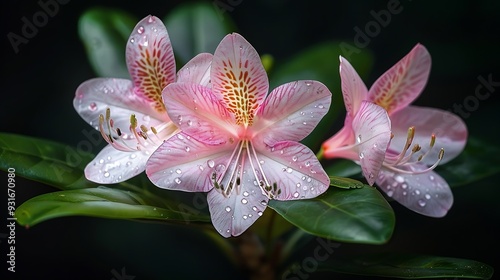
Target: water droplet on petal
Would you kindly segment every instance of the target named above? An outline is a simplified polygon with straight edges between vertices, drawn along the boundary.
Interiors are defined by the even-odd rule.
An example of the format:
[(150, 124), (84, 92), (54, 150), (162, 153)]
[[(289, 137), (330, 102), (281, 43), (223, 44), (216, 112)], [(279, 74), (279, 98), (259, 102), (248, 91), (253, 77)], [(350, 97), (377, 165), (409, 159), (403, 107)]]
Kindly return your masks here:
[(425, 194), (425, 198), (428, 200), (431, 199), (431, 195), (429, 194)]
[(104, 159), (100, 159), (99, 162), (101, 164), (105, 163), (104, 162)]
[(187, 123), (188, 126), (192, 126), (192, 121), (190, 120), (188, 120)]
[(252, 209), (253, 211), (257, 211), (259, 209), (255, 206), (253, 206)]
[(405, 192), (404, 190), (402, 194), (404, 195), (402, 196), (404, 196), (408, 195), (407, 194), (406, 190)]
[(186, 152), (189, 152), (190, 151), (190, 147), (186, 146), (185, 149)]
[(292, 173), (293, 171), (293, 169), (289, 167), (287, 167), (286, 170), (287, 173)]
[(404, 182), (401, 186), (402, 189), (407, 189), (408, 185), (405, 183)]
[(212, 160), (208, 160), (207, 163), (208, 167), (213, 168), (215, 164), (216, 163)]
[(296, 185), (297, 188), (300, 188), (301, 186), (300, 182), (299, 184), (298, 182)]
[(293, 192), (293, 196), (294, 198), (298, 198), (299, 196), (299, 192), (295, 192), (294, 194)]
[(250, 194), (246, 191), (244, 191), (243, 194), (243, 196), (248, 197), (249, 195)]
[(306, 167), (309, 167), (311, 165), (310, 161), (306, 161), (305, 164)]
[(306, 87), (307, 86), (311, 86), (312, 84), (312, 82), (305, 82)]
[(377, 143), (374, 143), (373, 146), (373, 148), (377, 148), (378, 147)]
[(97, 104), (94, 102), (93, 102), (89, 104), (89, 110), (94, 111), (98, 110), (97, 109)]
[(324, 107), (324, 105), (322, 104), (318, 104), (318, 106), (317, 104), (318, 108), (323, 109)]
[(262, 206), (267, 206), (267, 202), (264, 200), (263, 200), (260, 202)]
[(174, 181), (175, 183), (180, 184), (182, 181), (181, 182), (180, 178), (175, 178)]
[(143, 26), (139, 26), (137, 30), (138, 33), (140, 34), (144, 33), (144, 27)]
[(181, 169), (176, 169), (176, 171), (174, 171), (178, 174), (181, 174), (182, 173)]
[(364, 158), (364, 153), (362, 152), (359, 153), (359, 158), (362, 159)]
[(133, 39), (132, 37), (130, 40), (131, 43), (134, 43), (135, 41), (134, 37)]
[(404, 177), (400, 175), (397, 175), (393, 178), (399, 183), (403, 183), (405, 181)]
[(109, 172), (105, 172), (104, 175), (105, 178), (107, 178), (111, 175), (110, 174)]
[(245, 198), (244, 197), (241, 201), (242, 204), (247, 204), (248, 202), (249, 201)]
[(419, 206), (424, 207), (426, 205), (426, 201), (422, 199), (418, 200), (418, 202)]
[(226, 212), (230, 212), (231, 211), (231, 207), (227, 206), (226, 206), (225, 210)]
[(432, 182), (433, 181), (435, 180), (435, 177), (432, 175), (430, 175), (429, 178)]
[(298, 159), (298, 157), (297, 156), (293, 156), (292, 159), (295, 163)]
[(247, 215), (243, 215), (242, 217), (245, 221), (248, 217)]
[(257, 215), (262, 216), (263, 214), (263, 212), (262, 211), (259, 211), (258, 210)]
[(358, 144), (359, 143), (360, 143), (362, 139), (361, 135), (358, 135), (356, 140)]
[(420, 195), (420, 191), (417, 189), (416, 191), (415, 189), (415, 194), (418, 195)]
[(394, 191), (392, 190), (387, 191), (386, 193), (388, 197), (392, 197), (394, 193)]

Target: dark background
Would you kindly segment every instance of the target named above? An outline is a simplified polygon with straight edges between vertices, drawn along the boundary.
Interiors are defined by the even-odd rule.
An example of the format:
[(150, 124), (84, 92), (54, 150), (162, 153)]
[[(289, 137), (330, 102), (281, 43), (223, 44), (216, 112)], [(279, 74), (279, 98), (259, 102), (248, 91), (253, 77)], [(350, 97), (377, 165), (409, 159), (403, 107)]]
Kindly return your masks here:
[[(225, 261), (215, 261), (224, 258), (210, 243), (182, 227), (80, 217), (71, 217), (47, 221), (28, 229), (16, 227), (16, 274), (3, 279), (113, 279), (113, 269), (119, 274), (123, 268), (137, 279), (170, 279), (172, 275), (193, 278), (202, 275), (206, 278), (226, 279), (239, 276), (233, 269), (222, 265)], [(77, 19), (86, 9), (95, 5), (121, 8), (140, 18), (152, 13), (162, 18), (181, 1), (92, 1), (72, 1), (60, 6), (58, 12), (28, 43), (19, 46), (19, 53), (15, 53), (7, 38), (8, 32), (21, 33), (22, 17), (30, 18), (41, 9), (36, 1), (11, 1), (3, 1), (2, 14), (2, 74), (0, 110), (0, 131), (46, 138), (75, 145), (83, 138), (81, 131), (87, 127), (74, 110), (72, 104), (75, 90), (80, 83), (97, 75), (92, 71), (77, 33)], [(474, 96), (479, 76), (486, 78), (491, 75), (493, 81), (500, 81), (500, 40), (500, 1), (415, 1), (401, 0), (402, 13), (392, 15), (390, 23), (371, 39), (367, 47), (375, 53), (375, 63), (371, 75), (365, 80), (368, 86), (381, 74), (401, 58), (418, 42), (424, 44), (432, 55), (433, 65), (428, 85), (416, 104), (451, 109)], [(395, 204), (397, 224), (393, 239), (385, 246), (343, 245), (334, 254), (381, 250), (411, 252), (472, 259), (487, 263), (500, 271), (499, 236), (500, 211), (496, 204), (500, 193), (497, 184), (499, 175), (470, 185), (454, 189), (455, 203), (448, 215), (441, 219), (432, 219), (415, 214)], [(267, 53), (274, 55), (277, 64), (284, 62), (296, 52), (326, 40), (338, 39), (353, 44), (355, 26), (362, 29), (374, 19), (371, 11), (377, 12), (387, 8), (387, 1), (250, 1), (219, 1), (227, 3), (242, 2), (223, 14), (235, 22), (239, 32), (262, 54)], [(486, 139), (493, 145), (498, 145), (498, 86), (464, 118), (472, 134)], [(55, 189), (21, 179), (17, 184), (17, 203)], [(0, 238), (1, 261), (6, 253), (6, 240)], [(3, 275), (7, 267), (3, 260), (0, 266)], [(0, 228), (0, 235), (8, 230)]]

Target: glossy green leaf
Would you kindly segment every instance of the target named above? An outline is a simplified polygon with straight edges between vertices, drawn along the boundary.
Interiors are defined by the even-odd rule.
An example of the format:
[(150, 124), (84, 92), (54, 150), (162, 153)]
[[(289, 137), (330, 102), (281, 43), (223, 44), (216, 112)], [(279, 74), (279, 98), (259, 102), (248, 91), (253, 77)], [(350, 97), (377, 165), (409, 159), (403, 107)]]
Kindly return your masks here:
[(15, 216), (21, 225), (32, 226), (49, 219), (66, 216), (72, 216), (76, 215), (118, 219), (135, 219), (158, 220), (169, 222), (183, 223), (196, 222), (210, 222), (210, 218), (208, 214), (202, 214), (186, 211), (183, 204), (173, 204), (165, 208), (154, 206), (147, 196), (128, 191), (104, 187), (93, 188), (53, 192), (37, 196), (30, 199), (17, 208)]
[(211, 3), (205, 2), (199, 2), (197, 3), (189, 3), (180, 5), (170, 12), (166, 17), (164, 22), (168, 30), (177, 61), (182, 65), (198, 54), (204, 52), (213, 53), (224, 36), (235, 30), (234, 26), (229, 19), (222, 21)]
[(386, 253), (366, 256), (351, 257), (347, 258), (332, 258), (325, 262), (320, 263), (318, 270), (323, 271), (372, 276), (414, 279), (425, 278), (442, 278), (449, 277), (481, 279), (490, 279), (493, 274), (493, 268), (486, 264), (477, 261), (465, 259), (445, 257), (410, 254)]
[(95, 184), (85, 179), (83, 171), (87, 163), (93, 159), (93, 155), (56, 142), (26, 136), (4, 133), (0, 133), (0, 169), (5, 170), (11, 167), (16, 169), (16, 175), (29, 179), (65, 189), (75, 189), (95, 187)]
[(364, 187), (364, 184), (357, 180), (351, 178), (335, 176), (329, 176), (330, 180), (330, 186), (334, 186), (340, 188), (347, 189), (360, 188)]
[(116, 9), (102, 8), (92, 8), (83, 13), (79, 19), (78, 26), (78, 33), (84, 45), (89, 60), (93, 68), (97, 75), (103, 77), (130, 78), (126, 64), (125, 53), (127, 41), (132, 31), (138, 20), (127, 13)]
[(324, 164), (326, 173), (331, 176), (335, 176), (350, 177), (357, 175), (361, 173), (361, 167), (353, 161), (345, 159), (333, 159), (335, 160), (328, 161), (327, 164)]
[(392, 235), (395, 224), (395, 218), (393, 210), (377, 189), (366, 185), (362, 188), (358, 189), (349, 189), (331, 188), (323, 194), (315, 198), (310, 199), (287, 201), (278, 201), (272, 200), (268, 205), (291, 223), (309, 233), (322, 237), (344, 242), (376, 244), (381, 244), (387, 242)]
[(464, 150), (459, 156), (451, 161), (436, 168), (436, 172), (445, 178), (450, 186), (456, 186), (468, 184), (500, 172), (500, 149), (496, 144), (486, 143), (477, 138), (470, 137)]
[[(332, 104), (329, 112), (318, 125), (314, 131), (306, 138), (301, 142), (314, 150), (318, 150), (321, 143), (329, 137), (333, 135), (332, 126), (339, 114), (345, 112), (340, 86), (339, 65), (339, 55), (344, 55), (345, 50), (342, 47), (342, 42), (325, 42), (305, 50), (283, 63), (277, 62), (276, 68), (271, 74), (270, 79), (271, 89), (285, 83), (297, 80), (316, 80), (321, 82), (329, 88), (333, 95)], [(372, 55), (367, 49), (363, 49), (349, 60), (361, 76), (366, 76), (371, 68), (373, 61)]]

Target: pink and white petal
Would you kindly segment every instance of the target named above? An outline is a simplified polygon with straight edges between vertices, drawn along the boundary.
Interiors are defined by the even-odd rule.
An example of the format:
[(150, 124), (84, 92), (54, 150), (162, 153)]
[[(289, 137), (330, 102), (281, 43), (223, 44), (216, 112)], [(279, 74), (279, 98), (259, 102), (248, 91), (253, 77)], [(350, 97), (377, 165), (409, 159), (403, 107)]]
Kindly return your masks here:
[(407, 106), (415, 100), (420, 94), (426, 85), (429, 75), (431, 67), (431, 58), (426, 48), (422, 44), (417, 44), (408, 54), (376, 80), (368, 92), (369, 100), (383, 107), (388, 111), (389, 115)]
[(139, 94), (154, 104), (155, 109), (159, 112), (164, 112), (165, 110), (162, 100), (161, 95), (163, 88), (175, 81), (176, 75), (176, 69), (174, 56), (169, 36), (167, 30), (160, 19), (154, 16), (149, 15), (140, 21), (135, 27), (130, 36), (126, 50), (126, 56), (127, 64), (134, 86)]
[(212, 64), (211, 77), (212, 87), (214, 93), (235, 117), (237, 124), (252, 124), (255, 113), (264, 100), (268, 92), (269, 87), (267, 75), (257, 52), (250, 43), (237, 33), (233, 33), (225, 36), (216, 49), (214, 55)]
[(137, 151), (125, 152), (117, 150), (109, 144), (101, 150), (101, 151), (86, 167), (84, 172), (87, 179), (94, 182), (102, 184), (111, 184), (125, 181), (141, 173), (145, 170), (146, 162), (151, 154), (151, 150), (143, 151)]
[(441, 164), (448, 162), (460, 154), (463, 150), (466, 144), (468, 133), (467, 126), (461, 118), (451, 112), (435, 108), (411, 106), (395, 113), (391, 116), (392, 126), (394, 137), (391, 142), (390, 149), (399, 153), (404, 147), (407, 135), (407, 131), (410, 126), (415, 126), (415, 134), (413, 143), (421, 146), (422, 150), (414, 156), (415, 161), (421, 155), (429, 150), (429, 144), (431, 140), (431, 135), (435, 134), (436, 138), (434, 146), (426, 156), (422, 160), (425, 164), (432, 165), (438, 160), (438, 155), (441, 148), (445, 151)]
[(306, 199), (315, 197), (323, 193), (329, 187), (330, 181), (328, 176), (312, 151), (307, 147), (299, 143), (290, 141), (285, 141), (274, 144), (274, 146), (261, 145), (255, 146), (259, 158), (259, 162), (270, 186), (273, 187), (276, 183), (277, 190), (273, 191), (274, 199), (281, 200), (285, 200)]
[(150, 180), (157, 186), (161, 188), (191, 192), (207, 192), (214, 186), (212, 177), (213, 173), (221, 172), (220, 169), (224, 169), (228, 162), (235, 144), (210, 145), (196, 140), (184, 133), (180, 133), (164, 142), (151, 156), (147, 164), (146, 172)]
[(354, 131), (352, 129), (352, 121), (348, 122), (347, 121), (345, 126), (330, 138), (322, 144), (323, 156), (328, 159), (339, 158), (343, 158), (358, 161), (358, 156), (357, 147), (355, 143)]
[[(421, 174), (410, 175), (408, 174), (396, 173), (387, 169), (383, 169), (378, 176), (376, 183), (387, 195), (395, 200), (409, 209), (421, 214), (432, 217), (444, 217), (453, 204), (453, 195), (447, 183), (443, 178), (433, 171), (428, 172)], [(402, 168), (409, 171), (419, 171), (428, 168), (422, 164), (414, 164), (412, 165), (406, 165)]]
[(368, 90), (366, 86), (362, 80), (359, 75), (353, 67), (348, 60), (340, 56), (340, 65), (339, 69), (341, 80), (341, 86), (344, 102), (346, 109), (347, 113), (353, 116), (357, 113), (361, 104), (361, 101), (368, 99)]
[(73, 104), (75, 109), (85, 121), (97, 129), (99, 124), (99, 115), (106, 116), (106, 109), (110, 108), (111, 117), (114, 123), (114, 126), (119, 128), (126, 132), (130, 125), (130, 116), (134, 113), (139, 123), (148, 127), (155, 126), (162, 122), (169, 122), (168, 114), (158, 114), (153, 108), (151, 103), (133, 92), (131, 81), (123, 79), (105, 78), (94, 78), (84, 82), (77, 88)]
[(177, 126), (178, 125), (182, 131), (198, 140), (211, 144), (218, 144), (230, 141), (234, 141), (237, 134), (237, 127), (234, 123), (232, 116), (220, 102), (215, 97), (209, 88), (197, 84), (189, 83), (173, 83), (165, 88), (163, 92), (164, 100), (169, 115)]
[(177, 73), (177, 82), (187, 82), (199, 84), (205, 86), (209, 86), (210, 82), (210, 69), (212, 61), (213, 55), (208, 53), (200, 53), (184, 65)]
[(266, 144), (272, 145), (276, 142), (285, 140), (296, 141), (300, 141), (312, 132), (315, 127), (328, 111), (330, 107), (331, 99), (331, 93), (325, 85), (316, 81), (296, 81), (279, 86), (273, 90), (268, 96), (257, 112), (255, 119), (255, 125), (251, 127), (253, 134), (261, 137)]
[(358, 157), (362, 170), (364, 176), (370, 185), (373, 185), (382, 166), (385, 156), (388, 147), (391, 139), (391, 122), (387, 113), (383, 108), (371, 102), (363, 101), (356, 116), (354, 117), (352, 125), (356, 140), (358, 153)]
[(260, 186), (256, 184), (254, 174), (247, 156), (242, 164), (246, 169), (239, 174), (241, 175), (239, 189), (234, 188), (229, 196), (224, 196), (220, 190), (214, 188), (209, 192), (207, 197), (209, 208), (211, 215), (212, 222), (217, 231), (224, 237), (237, 236), (241, 234), (251, 226), (263, 213), (267, 206), (268, 197), (262, 193)]

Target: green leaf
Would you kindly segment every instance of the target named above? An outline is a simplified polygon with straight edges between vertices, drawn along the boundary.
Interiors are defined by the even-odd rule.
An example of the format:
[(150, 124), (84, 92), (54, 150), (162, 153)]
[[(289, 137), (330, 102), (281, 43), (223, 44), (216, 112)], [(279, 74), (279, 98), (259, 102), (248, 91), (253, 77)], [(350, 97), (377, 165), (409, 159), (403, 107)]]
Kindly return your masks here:
[(335, 159), (328, 162), (328, 167), (325, 167), (325, 170), (328, 175), (333, 176), (350, 177), (361, 173), (361, 167), (353, 161), (345, 159)]
[[(271, 89), (285, 83), (297, 80), (316, 80), (321, 82), (329, 88), (333, 95), (332, 104), (328, 114), (322, 120), (311, 134), (301, 142), (314, 150), (319, 149), (320, 144), (330, 136), (332, 125), (339, 114), (345, 112), (340, 86), (339, 65), (339, 55), (344, 55), (342, 46), (342, 42), (326, 42), (314, 46), (303, 51), (290, 59), (287, 59), (285, 63), (277, 64), (275, 71), (271, 73), (270, 79)], [(371, 53), (367, 49), (363, 49), (355, 56), (350, 59), (350, 62), (362, 77), (367, 75), (372, 66), (373, 60)]]
[(340, 188), (347, 189), (360, 188), (364, 187), (364, 184), (354, 179), (344, 177), (334, 176), (329, 176), (330, 180), (330, 186), (334, 186)]
[(118, 219), (136, 219), (159, 220), (167, 222), (185, 223), (194, 222), (210, 222), (210, 218), (208, 214), (192, 213), (183, 208), (184, 204), (172, 204), (165, 208), (154, 206), (147, 196), (128, 191), (103, 187), (53, 192), (37, 196), (28, 200), (18, 207), (15, 213), (18, 223), (27, 226), (32, 226), (46, 220), (59, 217), (76, 215)]
[(93, 68), (97, 75), (103, 77), (130, 78), (126, 64), (125, 56), (126, 44), (131, 33), (138, 21), (134, 17), (127, 13), (116, 9), (102, 8), (97, 7), (88, 10), (79, 18), (78, 27), (78, 33), (84, 45), (89, 60)]
[(333, 258), (320, 264), (317, 270), (322, 271), (361, 275), (385, 277), (391, 277), (412, 279), (423, 278), (435, 278), (454, 277), (461, 278), (490, 279), (493, 274), (493, 268), (487, 265), (478, 261), (456, 258), (410, 254), (385, 253), (366, 256), (343, 258)]
[(459, 156), (451, 161), (436, 168), (435, 171), (446, 179), (447, 183), (451, 186), (456, 186), (468, 184), (500, 172), (500, 149), (496, 144), (486, 143), (477, 138), (470, 137), (464, 150)]
[(74, 149), (69, 146), (51, 141), (26, 136), (4, 133), (0, 133), (0, 169), (6, 170), (11, 167), (16, 169), (16, 175), (32, 180), (58, 187), (68, 189), (75, 189), (95, 187), (95, 184), (85, 179), (83, 171), (87, 163), (93, 159), (93, 155), (85, 152)]
[(268, 205), (291, 223), (309, 233), (319, 236), (343, 242), (378, 244), (386, 243), (392, 235), (395, 224), (395, 218), (393, 210), (381, 194), (375, 188), (365, 185), (365, 187), (358, 189), (351, 189), (347, 190), (338, 188), (331, 188), (323, 194), (315, 198), (310, 199), (287, 201), (278, 201), (272, 200)]
[(182, 65), (198, 54), (204, 52), (213, 53), (220, 42), (225, 35), (231, 32), (235, 29), (233, 24), (228, 20), (223, 21), (217, 13), (212, 4), (205, 2), (189, 3), (180, 5), (173, 10), (167, 16), (164, 21), (171, 39), (173, 49), (175, 53), (177, 61)]

